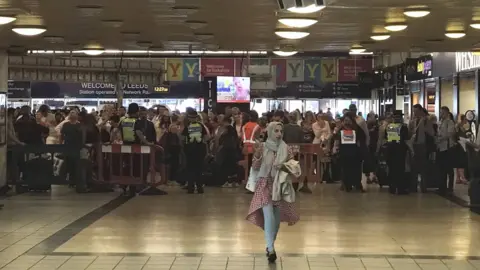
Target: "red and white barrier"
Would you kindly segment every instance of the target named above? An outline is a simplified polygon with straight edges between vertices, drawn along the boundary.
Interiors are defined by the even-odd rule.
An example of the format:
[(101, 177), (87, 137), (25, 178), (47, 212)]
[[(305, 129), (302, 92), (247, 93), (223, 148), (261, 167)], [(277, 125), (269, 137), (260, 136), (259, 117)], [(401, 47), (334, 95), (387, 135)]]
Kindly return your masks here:
[(111, 145), (102, 145), (102, 152), (105, 153), (127, 153), (146, 154), (150, 154), (151, 152), (151, 146), (135, 145), (127, 145), (113, 144)]

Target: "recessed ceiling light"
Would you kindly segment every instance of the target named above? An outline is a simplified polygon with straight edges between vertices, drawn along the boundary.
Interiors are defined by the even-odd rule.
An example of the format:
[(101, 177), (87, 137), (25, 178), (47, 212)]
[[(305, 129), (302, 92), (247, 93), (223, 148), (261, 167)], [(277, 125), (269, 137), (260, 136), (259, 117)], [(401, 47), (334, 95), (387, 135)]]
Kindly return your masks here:
[(106, 52), (105, 51), (104, 47), (98, 44), (93, 43), (86, 46), (82, 49), (82, 52), (87, 55), (93, 56), (97, 56), (102, 54)]
[(376, 35), (372, 35), (371, 38), (372, 39), (377, 41), (381, 41), (386, 40), (390, 38), (390, 35), (388, 34), (374, 34)]
[(357, 45), (353, 45), (350, 50), (351, 53), (362, 53), (366, 51), (366, 50), (363, 46)]
[(60, 36), (44, 36), (43, 38), (47, 41), (51, 43), (62, 43), (64, 42), (64, 38)]
[(307, 37), (310, 33), (304, 31), (300, 31), (282, 30), (276, 30), (275, 33), (278, 36), (282, 38), (289, 39), (301, 39)]
[(395, 32), (405, 30), (407, 28), (407, 24), (403, 23), (393, 23), (385, 25), (385, 29), (389, 31)]
[(305, 14), (317, 12), (325, 8), (325, 5), (322, 5), (312, 4), (307, 6), (301, 7), (293, 7), (286, 9), (289, 11), (294, 13), (298, 13)]
[(0, 16), (0, 25), (2, 25), (10, 23), (16, 20), (16, 17), (12, 16)]
[(184, 22), (192, 29), (199, 29), (204, 27), (208, 24), (206, 23), (208, 22), (202, 21), (189, 20)]
[(138, 41), (137, 44), (138, 46), (147, 48), (153, 45), (153, 43), (149, 41)]
[(195, 36), (199, 39), (209, 39), (214, 37), (214, 35), (210, 33), (195, 33)]
[(476, 22), (472, 22), (470, 25), (471, 27), (476, 29), (480, 29), (480, 21), (474, 21)]
[(34, 36), (39, 35), (45, 32), (46, 30), (46, 28), (45, 27), (36, 25), (37, 26), (29, 25), (15, 25), (11, 30), (20, 35), (27, 36)]
[(198, 7), (190, 6), (175, 6), (172, 8), (175, 12), (180, 13), (184, 15), (191, 15), (195, 13), (199, 10)]
[(303, 28), (311, 26), (316, 23), (318, 22), (318, 20), (310, 18), (281, 18), (277, 20), (279, 21), (279, 22), (287, 26), (297, 28)]
[(103, 10), (103, 6), (99, 5), (78, 5), (77, 8), (81, 13), (84, 16), (89, 17), (98, 16)]
[(430, 14), (430, 10), (428, 8), (424, 7), (409, 7), (411, 8), (407, 8), (404, 10), (404, 14), (409, 17), (416, 18), (424, 17)]
[(118, 28), (122, 26), (123, 25), (123, 21), (121, 20), (103, 20), (102, 22), (105, 26), (113, 28)]
[(293, 56), (294, 55), (298, 53), (297, 51), (285, 51), (277, 50), (272, 52), (274, 53), (274, 54), (278, 56), (285, 57)]
[(125, 38), (130, 39), (136, 39), (140, 34), (140, 32), (123, 32), (121, 33)]
[(467, 34), (465, 32), (461, 31), (448, 31), (444, 34), (449, 38), (454, 39), (458, 39), (463, 37)]

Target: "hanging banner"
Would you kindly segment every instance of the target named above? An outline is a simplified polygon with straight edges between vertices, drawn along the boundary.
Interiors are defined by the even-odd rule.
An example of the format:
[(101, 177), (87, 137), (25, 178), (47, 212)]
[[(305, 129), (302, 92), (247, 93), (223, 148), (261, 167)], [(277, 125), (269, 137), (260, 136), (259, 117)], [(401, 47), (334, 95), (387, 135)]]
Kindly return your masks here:
[(286, 63), (287, 65), (286, 59), (282, 59), (274, 58), (275, 59), (271, 59), (271, 65), (274, 66), (275, 66), (275, 70), (277, 79), (276, 83), (282, 83), (286, 81), (287, 79), (287, 72)]
[(202, 58), (201, 61), (201, 73), (203, 77), (222, 76), (234, 76), (235, 62), (233, 58)]
[(344, 82), (356, 81), (359, 72), (368, 72), (372, 71), (372, 59), (338, 59), (338, 81), (346, 81)]
[(217, 98), (217, 77), (205, 77), (203, 81), (203, 89), (204, 95), (203, 93), (204, 101), (204, 109), (208, 111), (209, 112), (216, 112)]
[(321, 77), (321, 82), (323, 83), (336, 82), (337, 80), (337, 59), (323, 59), (320, 61), (321, 65), (321, 69), (320, 73)]
[(248, 75), (248, 58), (236, 58), (235, 61), (235, 67), (234, 76), (241, 77), (247, 77)]
[(197, 58), (185, 58), (187, 59), (183, 59), (183, 81), (198, 81), (200, 72), (199, 67), (200, 69), (199, 63), (199, 59)]
[(181, 81), (183, 78), (183, 60), (181, 59), (167, 59), (167, 81)]
[(304, 70), (304, 81), (307, 82), (312, 82), (317, 85), (321, 85), (321, 78), (322, 80), (321, 73), (321, 63), (320, 59), (308, 59), (304, 60), (305, 65)]
[(10, 99), (14, 98), (12, 99), (31, 98), (30, 89), (31, 86), (30, 81), (8, 81), (8, 98)]
[(297, 59), (292, 59), (294, 60), (289, 59), (288, 61), (287, 59), (287, 71), (286, 80), (290, 82), (300, 82), (304, 81), (304, 67), (303, 60)]

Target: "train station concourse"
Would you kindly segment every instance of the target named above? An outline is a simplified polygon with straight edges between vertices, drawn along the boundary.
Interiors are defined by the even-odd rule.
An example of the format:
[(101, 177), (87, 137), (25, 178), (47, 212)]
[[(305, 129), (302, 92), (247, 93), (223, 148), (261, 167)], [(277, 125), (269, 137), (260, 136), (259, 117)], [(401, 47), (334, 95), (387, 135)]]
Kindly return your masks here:
[(77, 194), (64, 187), (54, 187), (51, 193), (25, 194), (10, 197), (4, 201), (4, 209), (0, 211), (0, 266), (2, 270), (21, 270), (25, 269), (46, 270), (56, 269), (69, 270), (104, 270), (108, 269), (125, 270), (188, 270), (192, 269), (213, 270), (255, 270), (259, 269), (314, 270), (392, 269), (401, 270), (426, 269), (432, 270), (449, 269), (480, 269), (480, 215), (460, 205), (457, 201), (431, 193), (393, 196), (375, 186), (369, 186), (366, 193), (343, 193), (336, 184), (320, 184), (312, 188), (313, 194), (298, 194), (296, 206), (300, 219), (293, 227), (282, 223), (276, 247), (279, 259), (273, 264), (269, 264), (266, 258), (263, 232), (245, 219), (252, 196), (239, 189), (207, 188), (204, 194), (187, 194), (178, 187), (167, 187), (167, 196), (143, 196), (127, 197), (117, 193)]

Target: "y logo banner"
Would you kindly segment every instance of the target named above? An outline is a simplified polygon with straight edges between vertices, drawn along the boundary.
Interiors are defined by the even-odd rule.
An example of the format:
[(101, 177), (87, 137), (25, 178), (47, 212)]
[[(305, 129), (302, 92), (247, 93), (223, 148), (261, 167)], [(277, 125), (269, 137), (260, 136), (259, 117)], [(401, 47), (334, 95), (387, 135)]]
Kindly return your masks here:
[(183, 60), (181, 59), (167, 59), (167, 80), (170, 81), (181, 81), (183, 77)]
[(199, 59), (197, 58), (186, 58), (188, 59), (183, 59), (183, 81), (198, 81), (199, 79)]
[(299, 60), (297, 59), (295, 60), (287, 60), (287, 76), (286, 80), (290, 82), (295, 81), (303, 81), (304, 79), (304, 69), (303, 60)]
[(321, 79), (321, 63), (320, 59), (307, 59), (303, 62), (305, 62), (305, 66), (304, 79), (305, 82), (312, 82), (316, 84), (316, 85), (320, 85)]
[(321, 62), (321, 81), (325, 83), (326, 82), (336, 82), (337, 80), (337, 59), (322, 59)]

